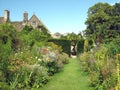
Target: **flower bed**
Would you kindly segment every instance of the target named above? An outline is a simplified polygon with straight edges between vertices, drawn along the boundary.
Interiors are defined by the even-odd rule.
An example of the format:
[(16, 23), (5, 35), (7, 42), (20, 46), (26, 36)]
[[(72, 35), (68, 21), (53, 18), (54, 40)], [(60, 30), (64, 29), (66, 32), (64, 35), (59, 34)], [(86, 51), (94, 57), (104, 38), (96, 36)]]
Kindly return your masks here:
[(108, 48), (104, 46), (100, 46), (102, 47), (97, 48), (99, 49), (95, 48), (95, 50), (87, 52), (84, 52), (84, 53), (80, 55), (80, 63), (81, 67), (84, 71), (89, 73), (90, 78), (89, 82), (90, 80), (90, 85), (96, 88), (94, 89), (97, 90), (115, 90), (115, 88), (117, 84), (117, 77), (118, 79), (117, 74), (116, 67), (117, 63), (117, 59), (115, 58), (111, 58), (109, 55)]

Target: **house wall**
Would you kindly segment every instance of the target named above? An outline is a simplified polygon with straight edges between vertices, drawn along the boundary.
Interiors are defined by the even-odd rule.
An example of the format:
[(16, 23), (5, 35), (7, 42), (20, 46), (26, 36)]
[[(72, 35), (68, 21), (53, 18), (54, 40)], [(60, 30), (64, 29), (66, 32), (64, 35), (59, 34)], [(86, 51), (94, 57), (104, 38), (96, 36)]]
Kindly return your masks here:
[(34, 27), (32, 28), (36, 28), (38, 25), (42, 25), (42, 24), (39, 20), (34, 14), (30, 19), (28, 23), (30, 25)]

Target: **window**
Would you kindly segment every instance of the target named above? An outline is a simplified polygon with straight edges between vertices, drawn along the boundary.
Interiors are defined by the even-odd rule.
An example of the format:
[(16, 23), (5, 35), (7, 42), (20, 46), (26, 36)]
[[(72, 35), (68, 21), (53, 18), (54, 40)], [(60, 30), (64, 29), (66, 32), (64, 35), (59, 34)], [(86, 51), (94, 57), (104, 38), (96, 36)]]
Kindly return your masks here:
[(36, 25), (36, 21), (33, 21), (32, 24), (33, 25), (35, 26)]

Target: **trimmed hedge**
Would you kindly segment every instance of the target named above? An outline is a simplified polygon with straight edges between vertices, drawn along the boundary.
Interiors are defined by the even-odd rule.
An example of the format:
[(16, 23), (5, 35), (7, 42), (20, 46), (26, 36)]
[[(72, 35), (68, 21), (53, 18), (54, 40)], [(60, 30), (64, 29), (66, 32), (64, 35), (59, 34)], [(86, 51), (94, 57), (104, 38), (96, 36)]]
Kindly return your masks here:
[[(69, 40), (63, 39), (49, 39), (48, 42), (52, 42), (62, 47), (63, 51), (64, 52), (68, 54), (70, 57), (71, 53), (71, 42)], [(85, 52), (84, 51), (84, 40), (82, 40), (78, 42), (77, 47), (77, 54)]]
[(67, 53), (70, 57), (71, 50), (70, 52), (71, 47), (70, 49), (71, 43), (69, 40), (63, 39), (49, 39), (48, 42), (52, 42), (62, 47), (64, 53)]
[(77, 47), (77, 54), (85, 52), (84, 51), (84, 40), (82, 40), (78, 42)]

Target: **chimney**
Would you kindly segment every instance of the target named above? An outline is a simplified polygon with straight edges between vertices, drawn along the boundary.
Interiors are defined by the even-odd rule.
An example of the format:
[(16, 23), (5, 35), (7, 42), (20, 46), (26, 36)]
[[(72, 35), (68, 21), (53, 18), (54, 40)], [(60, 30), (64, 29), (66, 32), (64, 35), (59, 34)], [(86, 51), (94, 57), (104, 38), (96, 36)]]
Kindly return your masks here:
[(28, 23), (28, 13), (26, 12), (24, 12), (23, 17), (23, 23), (26, 24)]
[(9, 18), (10, 12), (7, 10), (5, 10), (4, 13), (4, 21), (6, 22), (10, 21)]

